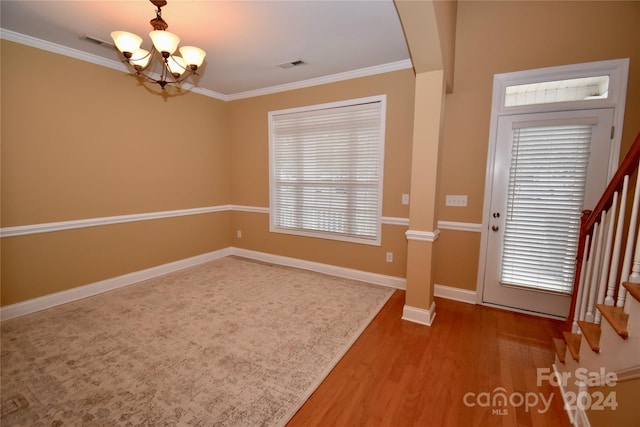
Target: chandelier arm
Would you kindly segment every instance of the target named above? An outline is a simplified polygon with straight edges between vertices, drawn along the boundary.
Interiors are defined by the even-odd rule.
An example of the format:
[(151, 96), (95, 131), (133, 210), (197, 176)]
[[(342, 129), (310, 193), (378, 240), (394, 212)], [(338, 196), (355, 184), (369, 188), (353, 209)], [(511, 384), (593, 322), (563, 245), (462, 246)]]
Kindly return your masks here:
[(149, 76), (149, 75), (141, 73), (137, 74), (137, 75), (142, 77), (149, 82), (159, 84), (164, 87), (162, 84), (160, 84), (162, 81)]
[[(185, 70), (181, 74), (179, 78), (174, 78), (174, 79), (176, 83), (180, 83), (188, 78), (192, 76), (197, 76), (199, 75), (196, 70), (195, 70), (188, 66), (184, 66), (179, 62), (175, 60), (173, 55), (171, 55), (166, 59), (167, 63), (170, 59), (171, 60), (176, 64), (183, 70)], [(169, 69), (169, 74), (173, 74), (170, 71)]]
[(180, 84), (191, 76), (198, 76), (197, 72), (187, 67), (183, 67), (178, 63), (179, 66), (185, 70), (184, 74), (177, 78), (171, 73), (167, 63), (168, 59), (161, 58), (161, 71), (159, 79), (149, 75), (146, 71), (147, 71), (158, 57), (153, 54), (158, 52), (152, 46), (152, 51), (147, 55), (141, 59), (151, 56), (150, 60), (144, 68), (136, 68), (131, 64), (129, 58), (121, 61), (132, 67), (136, 76), (142, 77), (149, 82), (159, 84), (163, 90), (165, 86), (169, 84)]
[(180, 84), (188, 78), (194, 75), (198, 74), (191, 72), (177, 79), (172, 76), (171, 73), (167, 73), (164, 70), (159, 79), (148, 75), (144, 70), (139, 70), (141, 71), (136, 71), (135, 75), (144, 78), (146, 81), (160, 85), (163, 89), (167, 85), (176, 85)]
[[(198, 75), (194, 71), (187, 67), (182, 66), (179, 62), (174, 59), (172, 55), (164, 60), (164, 72), (166, 73), (166, 77), (171, 79), (173, 81), (170, 83), (178, 84), (182, 82), (188, 78), (193, 75)], [(172, 73), (168, 63), (169, 60), (171, 60), (179, 66), (184, 71), (178, 78)]]

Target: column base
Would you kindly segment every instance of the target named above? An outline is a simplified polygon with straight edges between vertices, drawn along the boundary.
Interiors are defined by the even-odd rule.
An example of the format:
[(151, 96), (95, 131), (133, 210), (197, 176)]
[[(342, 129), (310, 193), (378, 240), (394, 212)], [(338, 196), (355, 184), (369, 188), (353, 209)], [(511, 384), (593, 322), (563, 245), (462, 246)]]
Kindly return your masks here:
[(431, 326), (436, 314), (435, 311), (435, 303), (434, 301), (428, 310), (404, 305), (402, 319), (427, 326)]

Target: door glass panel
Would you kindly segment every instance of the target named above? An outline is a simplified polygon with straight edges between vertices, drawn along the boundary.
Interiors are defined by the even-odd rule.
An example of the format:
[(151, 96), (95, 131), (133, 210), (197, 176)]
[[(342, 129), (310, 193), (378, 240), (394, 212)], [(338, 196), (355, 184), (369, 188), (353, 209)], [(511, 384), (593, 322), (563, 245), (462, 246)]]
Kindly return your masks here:
[(575, 262), (581, 215), (583, 208), (593, 126), (584, 124), (570, 125), (524, 127), (513, 130), (512, 152), (509, 172), (501, 274), (501, 284), (567, 294), (572, 292)]

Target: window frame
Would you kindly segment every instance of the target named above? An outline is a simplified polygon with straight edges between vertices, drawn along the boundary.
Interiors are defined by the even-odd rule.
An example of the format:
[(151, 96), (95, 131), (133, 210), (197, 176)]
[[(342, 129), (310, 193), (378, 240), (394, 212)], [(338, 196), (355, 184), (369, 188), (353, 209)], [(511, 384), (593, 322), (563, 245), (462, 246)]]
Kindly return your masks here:
[[(332, 102), (285, 109), (268, 112), (269, 145), (269, 232), (348, 242), (368, 245), (381, 246), (382, 236), (382, 216), (385, 148), (386, 144), (386, 94)], [(275, 142), (275, 120), (279, 116), (302, 113), (311, 114), (315, 111), (323, 111), (372, 103), (380, 103), (380, 118), (379, 137), (377, 142), (378, 158), (378, 176), (376, 188), (377, 192), (377, 199), (375, 216), (376, 220), (375, 238), (362, 238), (347, 234), (343, 234), (339, 232), (302, 230), (295, 228), (289, 228), (276, 225), (275, 208), (275, 179), (276, 163), (274, 146)]]
[[(549, 112), (611, 108), (615, 109), (614, 125), (615, 131), (611, 147), (609, 170), (609, 179), (613, 176), (617, 168), (620, 155), (621, 138), (624, 120), (624, 111), (628, 78), (629, 58), (616, 59), (565, 65), (499, 74), (494, 75), (493, 84), (490, 138), (495, 138), (495, 122), (499, 116)], [(540, 83), (559, 80), (594, 77), (609, 75), (609, 88), (607, 98), (525, 105), (505, 106), (505, 96), (507, 87), (527, 84)]]

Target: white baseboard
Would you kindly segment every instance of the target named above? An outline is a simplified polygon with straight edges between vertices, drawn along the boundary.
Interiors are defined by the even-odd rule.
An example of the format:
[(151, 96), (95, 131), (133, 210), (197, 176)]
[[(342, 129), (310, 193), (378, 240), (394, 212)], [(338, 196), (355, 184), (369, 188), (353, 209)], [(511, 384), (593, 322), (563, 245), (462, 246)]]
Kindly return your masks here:
[(0, 320), (6, 320), (53, 307), (109, 291), (155, 277), (159, 276), (227, 256), (231, 253), (231, 248), (223, 249), (177, 261), (119, 276), (47, 295), (3, 307), (0, 307)]
[(435, 311), (435, 302), (432, 302), (432, 304), (428, 310), (418, 308), (405, 305), (403, 309), (402, 319), (427, 326), (431, 326), (436, 314)]
[[(7, 320), (112, 290), (209, 261), (232, 255), (275, 264), (308, 270), (344, 278), (361, 281), (402, 290), (406, 290), (406, 279), (404, 278), (374, 273), (267, 253), (232, 247), (223, 249), (116, 277), (13, 304), (0, 308), (0, 320)], [(434, 291), (435, 296), (471, 304), (475, 304), (476, 292), (436, 284)], [(434, 311), (405, 306), (403, 313), (403, 319), (423, 324), (430, 325), (435, 315)]]
[(7, 320), (39, 311), (112, 290), (203, 263), (228, 256), (234, 255), (265, 262), (309, 270), (339, 277), (351, 279), (399, 289), (406, 289), (406, 279), (325, 264), (232, 247), (223, 249), (127, 274), (39, 297), (0, 308), (0, 320)]
[(398, 277), (385, 275), (315, 262), (261, 252), (233, 247), (231, 248), (231, 255), (234, 255), (259, 261), (303, 269), (349, 279), (361, 281), (402, 290), (406, 289), (406, 279)]
[[(576, 405), (575, 396), (569, 400), (568, 393), (562, 381), (559, 381), (558, 387), (559, 387), (561, 396), (563, 400), (566, 413), (572, 426), (577, 427), (591, 427), (591, 425), (586, 410)], [(562, 372), (559, 371), (555, 363), (552, 366), (554, 372), (557, 378), (562, 378)], [(585, 383), (579, 384), (578, 394), (587, 392), (587, 387)]]
[(434, 289), (434, 296), (466, 303), (472, 304), (476, 304), (476, 292), (464, 289), (457, 288), (443, 285), (435, 284)]

